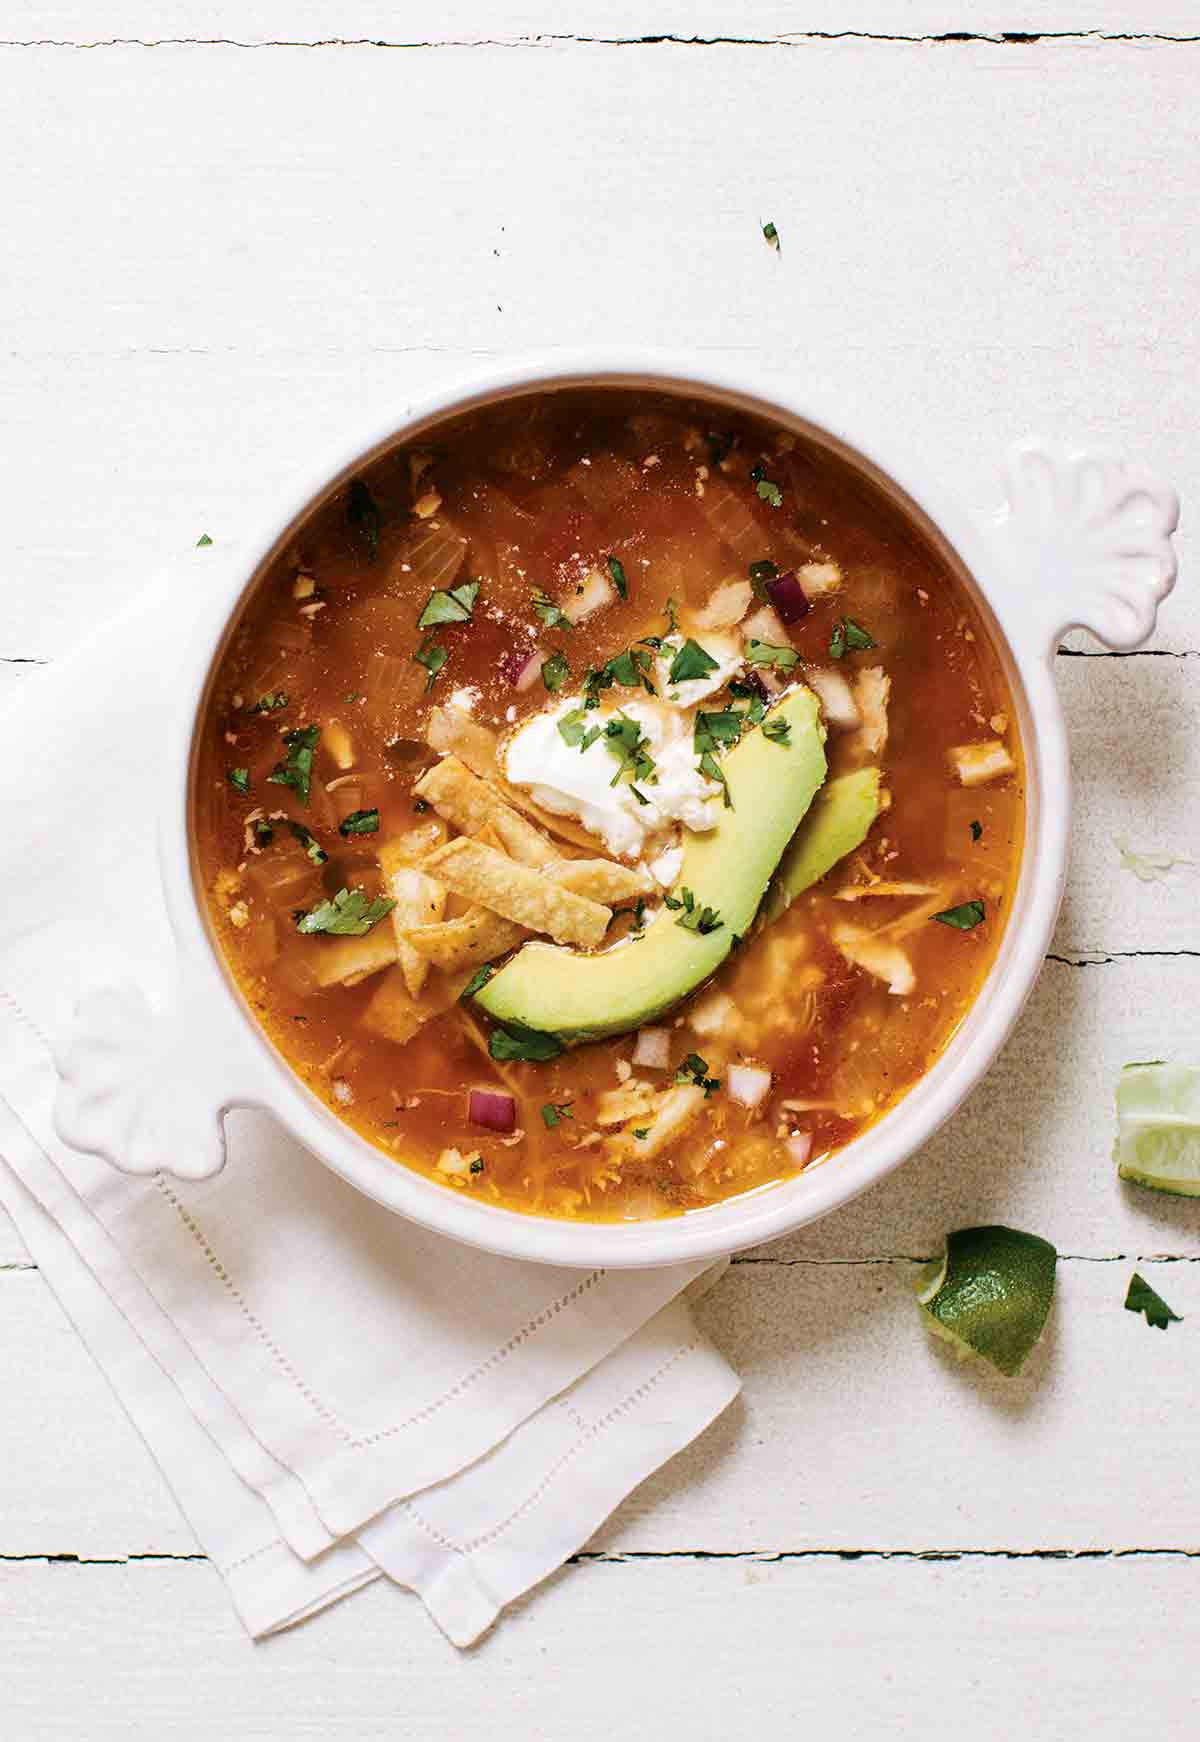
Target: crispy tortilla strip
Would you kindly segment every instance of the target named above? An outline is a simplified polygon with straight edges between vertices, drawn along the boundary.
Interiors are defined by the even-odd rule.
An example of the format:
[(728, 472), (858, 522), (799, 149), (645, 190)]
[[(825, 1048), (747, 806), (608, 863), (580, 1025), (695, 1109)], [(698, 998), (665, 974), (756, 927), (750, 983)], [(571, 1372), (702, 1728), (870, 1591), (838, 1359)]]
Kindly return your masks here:
[(606, 859), (561, 860), (547, 867), (542, 874), (562, 888), (595, 901), (612, 906), (631, 901), (654, 892), (656, 886), (653, 879), (644, 871), (636, 870)]
[(480, 844), (488, 846), (502, 853), (506, 852), (505, 845), (493, 822), (489, 822), (473, 836)]
[(416, 865), (430, 853), (446, 842), (450, 833), (444, 821), (436, 817), (379, 843), (376, 848), (377, 859), (384, 876), (389, 879), (394, 871), (405, 866)]
[(430, 960), (413, 949), (406, 936), (408, 930), (441, 922), (445, 911), (447, 892), (442, 884), (415, 867), (401, 866), (392, 872), (388, 880), (390, 892), (396, 903), (391, 915), (399, 950), (399, 961), (409, 993), (415, 998), (419, 996), (429, 971)]
[(402, 967), (396, 965), (382, 978), (362, 1014), (362, 1023), (372, 1032), (397, 1044), (404, 1044), (427, 1022), (453, 1006), (466, 984), (465, 976), (439, 976), (420, 997), (414, 997), (406, 986)]
[(596, 838), (575, 821), (546, 811), (520, 790), (509, 785), (502, 776), (497, 735), (471, 718), (463, 709), (446, 706), (432, 709), (426, 735), (430, 747), (444, 754), (453, 754), (481, 779), (492, 785), (502, 800), (526, 816), (532, 817), (551, 833), (578, 846), (594, 851), (598, 844)]
[(448, 754), (416, 783), (413, 792), (432, 805), (439, 814), (465, 834), (474, 835), (490, 823), (500, 836), (508, 852), (523, 864), (540, 865), (551, 863), (557, 856), (553, 847), (531, 824), (510, 808), (490, 785), (471, 771), (455, 754)]
[(303, 940), (311, 946), (304, 952), (304, 965), (319, 986), (326, 987), (336, 984), (351, 986), (398, 961), (398, 940), (392, 928), (379, 922), (363, 936), (319, 937)]
[(486, 909), (475, 907), (462, 916), (409, 932), (405, 941), (435, 966), (449, 973), (477, 967), (514, 948), (529, 935), (525, 928)]
[(594, 946), (602, 942), (612, 917), (611, 908), (556, 886), (550, 878), (514, 862), (467, 838), (458, 838), (427, 859), (425, 868), (451, 889), (527, 928), (550, 936), (560, 943)]

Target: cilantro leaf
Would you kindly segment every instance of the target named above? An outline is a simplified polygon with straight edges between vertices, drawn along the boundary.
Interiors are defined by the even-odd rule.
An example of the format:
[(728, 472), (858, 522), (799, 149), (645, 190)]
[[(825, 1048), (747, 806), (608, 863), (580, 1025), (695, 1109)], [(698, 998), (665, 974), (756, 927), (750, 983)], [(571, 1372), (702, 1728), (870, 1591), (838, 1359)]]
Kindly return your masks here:
[(564, 1049), (562, 1043), (555, 1035), (513, 1024), (509, 1029), (496, 1027), (492, 1032), (489, 1041), (489, 1054), (498, 1061), (515, 1061), (546, 1062), (560, 1055)]
[(288, 829), (300, 843), (313, 864), (320, 865), (326, 862), (328, 856), (319, 843), (306, 826), (290, 818), (286, 819)]
[(557, 723), (557, 728), (565, 743), (572, 748), (578, 747), (582, 755), (604, 732), (604, 728), (600, 726), (587, 727), (585, 723), (587, 716), (586, 707), (579, 707), (568, 711)]
[(620, 560), (613, 555), (609, 555), (606, 560), (609, 574), (620, 598), (624, 601), (628, 596), (628, 585), (624, 568)]
[(985, 902), (981, 899), (974, 899), (955, 907), (938, 913), (932, 916), (934, 920), (960, 930), (971, 930), (985, 919)]
[(449, 658), (449, 650), (435, 642), (426, 642), (413, 656), (413, 660), (424, 667), (428, 674), (425, 688), (426, 694), (432, 690), (438, 674)]
[(532, 592), (533, 609), (546, 627), (551, 628), (561, 627), (569, 629), (575, 627), (556, 603), (542, 589), (534, 588)]
[(752, 665), (774, 666), (785, 672), (791, 671), (799, 662), (799, 654), (790, 646), (767, 643), (751, 637), (746, 646), (746, 657)]
[(790, 722), (783, 717), (779, 716), (765, 722), (762, 727), (763, 736), (771, 742), (783, 746), (788, 743), (790, 735)]
[(418, 628), (425, 629), (445, 624), (470, 621), (481, 584), (478, 580), (468, 580), (449, 590), (436, 590), (431, 593), (417, 620)]
[(266, 818), (256, 818), (252, 824), (255, 844), (260, 848), (265, 848), (274, 841), (275, 831), (271, 823)]
[(296, 792), (302, 803), (308, 803), (310, 792), (314, 753), (321, 736), (320, 725), (311, 724), (283, 733), (282, 738), (288, 752), (267, 777), (268, 782), (289, 787)]
[(248, 768), (231, 768), (226, 771), (226, 777), (230, 785), (240, 794), (247, 795), (250, 790), (250, 778)]
[(673, 684), (701, 678), (718, 669), (719, 662), (711, 657), (702, 646), (689, 637), (675, 654), (669, 670), (669, 679)]
[(749, 564), (748, 573), (754, 594), (762, 603), (772, 604), (766, 583), (778, 576), (779, 572), (777, 565), (769, 559), (763, 559)]
[(760, 724), (765, 717), (767, 693), (757, 673), (751, 672), (746, 679), (732, 680), (729, 685), (729, 693), (734, 699), (747, 701), (746, 718), (750, 725)]
[(767, 478), (761, 464), (751, 468), (750, 477), (755, 483), (757, 496), (776, 509), (782, 505), (783, 497), (781, 487), (774, 481)]
[(977, 820), (972, 820), (970, 824), (971, 837), (974, 842), (978, 842), (982, 836), (983, 832), (983, 824)]
[(470, 1174), (475, 1175), (482, 1174), (485, 1169), (485, 1164), (481, 1156), (476, 1155), (469, 1163), (469, 1170)]
[(202, 533), (196, 543), (196, 548), (203, 548), (211, 546), (214, 541), (207, 533)]
[(378, 553), (380, 522), (379, 509), (367, 485), (362, 480), (353, 480), (350, 485), (347, 519), (354, 533), (365, 546), (369, 561), (374, 561)]
[(1135, 1313), (1143, 1313), (1149, 1326), (1165, 1330), (1171, 1322), (1182, 1322), (1182, 1317), (1170, 1309), (1160, 1295), (1135, 1271), (1130, 1281), (1124, 1303), (1125, 1309)]
[(298, 919), (297, 928), (300, 933), (357, 936), (365, 935), (397, 905), (392, 898), (378, 897), (372, 900), (363, 890), (342, 888), (331, 900), (323, 901)]
[(694, 729), (694, 748), (697, 753), (714, 750), (718, 744), (736, 745), (740, 737), (746, 717), (739, 709), (727, 708), (718, 712), (698, 711)]
[(782, 250), (777, 228), (773, 221), (768, 221), (762, 225), (762, 233), (765, 241), (778, 252)]
[(699, 904), (690, 888), (682, 887), (677, 897), (665, 896), (665, 906), (680, 913), (676, 923), (683, 928), (705, 935), (722, 928), (724, 923), (720, 918), (718, 910)]
[(693, 1084), (704, 1089), (705, 1097), (708, 1098), (721, 1087), (720, 1079), (707, 1077), (708, 1068), (707, 1061), (697, 1053), (689, 1053), (678, 1069), (674, 1080), (678, 1084)]
[(365, 809), (358, 809), (348, 814), (338, 825), (339, 833), (344, 837), (377, 833), (380, 826), (380, 814), (377, 806)]
[(844, 657), (847, 651), (861, 651), (873, 648), (877, 645), (869, 633), (853, 620), (848, 618), (842, 618), (834, 625), (830, 640), (829, 653), (836, 658)]
[(547, 1103), (541, 1107), (541, 1117), (547, 1129), (552, 1129), (564, 1120), (573, 1119), (572, 1103), (559, 1104)]
[(652, 655), (645, 647), (637, 646), (626, 650), (608, 661), (602, 668), (589, 670), (584, 680), (585, 706), (592, 709), (599, 705), (600, 693), (612, 687), (614, 683), (633, 688), (642, 687), (651, 695), (658, 693), (648, 675), (652, 662)]
[(264, 714), (285, 709), (289, 706), (289, 696), (283, 692), (269, 692), (259, 697), (258, 701), (245, 710), (251, 714)]
[(570, 664), (560, 648), (550, 655), (541, 665), (541, 675), (545, 689), (552, 694), (563, 688), (570, 677)]
[(672, 598), (668, 598), (664, 608), (669, 627), (669, 633), (674, 634), (679, 633), (679, 627), (676, 601)]
[(486, 985), (496, 972), (495, 967), (489, 963), (485, 963), (477, 969), (467, 982), (459, 996), (460, 1002), (472, 997)]
[[(636, 722), (623, 713), (607, 722), (604, 728), (606, 747), (618, 760), (620, 765), (610, 784), (615, 787), (627, 772), (633, 780), (645, 780), (653, 778), (656, 766), (647, 752), (648, 738), (642, 734)], [(635, 795), (643, 803), (649, 802), (634, 788)]]
[(635, 1139), (640, 1141), (645, 1139), (649, 1134), (649, 1127), (634, 1128), (632, 1134)]

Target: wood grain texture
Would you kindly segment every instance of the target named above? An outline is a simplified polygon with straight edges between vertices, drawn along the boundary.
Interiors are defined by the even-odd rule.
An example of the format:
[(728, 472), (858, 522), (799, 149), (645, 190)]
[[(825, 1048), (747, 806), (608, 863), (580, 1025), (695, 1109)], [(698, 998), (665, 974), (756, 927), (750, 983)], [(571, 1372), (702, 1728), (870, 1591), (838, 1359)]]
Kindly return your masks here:
[[(1173, 1556), (1109, 1561), (787, 1561), (588, 1563), (558, 1575), (473, 1652), (458, 1656), (401, 1594), (377, 1584), (326, 1616), (319, 1650), (309, 1628), (249, 1649), (224, 1607), (216, 1574), (207, 1565), (0, 1568), (0, 1606), (12, 1646), (0, 1662), (0, 1692), (13, 1736), (50, 1742), (143, 1742), (220, 1733), (243, 1742), (323, 1742), (330, 1736), (453, 1742), (480, 1729), (543, 1742), (593, 1742), (639, 1737), (725, 1738), (752, 1723), (759, 1736), (914, 1737), (930, 1742), (1023, 1735), (1125, 1742), (1149, 1725), (1166, 1742), (1194, 1734), (1197, 1692), (1181, 1668), (1193, 1636), (1194, 1561)], [(64, 1675), (63, 1639), (75, 1640), (70, 1676)]]
[[(997, 500), (998, 454), (1028, 431), (1099, 441), (1155, 463), (1190, 499), (1199, 483), (1195, 296), (1200, 240), (1187, 203), (1200, 175), (1194, 112), (1200, 21), (1186, 0), (554, 0), (446, 0), (436, 8), (372, 0), (33, 0), (0, 19), (0, 38), (114, 46), (0, 47), (0, 151), (7, 173), (0, 419), (8, 437), (0, 496), (0, 703), (97, 619), (207, 533), (236, 540), (329, 437), (446, 377), (519, 350), (591, 343), (689, 346), (708, 361), (748, 361), (878, 424), (980, 508)], [(0, 1544), (0, 1729), (16, 1738), (195, 1737), (282, 1737), (463, 1736), (484, 1711), (499, 1736), (722, 1735), (751, 1717), (762, 1734), (977, 1736), (1192, 1737), (1198, 1696), (1185, 1672), (1200, 1520), (1190, 1452), (1200, 1280), (1200, 1206), (1121, 1188), (1111, 1165), (1113, 1079), (1128, 1057), (1196, 1054), (1200, 867), (1142, 885), (1121, 869), (1113, 837), (1199, 859), (1200, 597), (1186, 575), (1195, 538), (1184, 518), (1182, 584), (1146, 657), (1058, 659), (1077, 775), (1072, 870), (1054, 953), (1002, 1058), (953, 1123), (877, 1191), (734, 1267), (703, 1304), (704, 1325), (746, 1378), (743, 1402), (610, 1519), (589, 1552), (463, 1659), (400, 1592), (375, 1587), (292, 1635), (251, 1650), (192, 1540), (155, 1466), (0, 1212), (0, 1394), (5, 1398)], [(947, 1229), (995, 1218), (1047, 1234), (1065, 1254), (1051, 1331), (1018, 1382), (953, 1363), (920, 1329), (911, 1284)], [(1163, 1335), (1120, 1308), (1134, 1259), (1186, 1321)], [(768, 216), (784, 238), (778, 258), (760, 240)]]

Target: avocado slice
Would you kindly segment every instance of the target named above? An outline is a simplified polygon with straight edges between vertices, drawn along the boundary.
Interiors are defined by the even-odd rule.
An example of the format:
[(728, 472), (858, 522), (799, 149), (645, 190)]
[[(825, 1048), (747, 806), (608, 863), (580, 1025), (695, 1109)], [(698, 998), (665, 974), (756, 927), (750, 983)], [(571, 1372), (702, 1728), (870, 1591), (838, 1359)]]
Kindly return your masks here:
[(822, 879), (836, 863), (860, 846), (879, 815), (882, 771), (874, 766), (857, 769), (824, 784), (780, 861), (768, 900), (767, 917), (771, 920), (779, 917), (801, 893)]
[(769, 711), (764, 722), (785, 721), (790, 731), (782, 744), (756, 729), (727, 754), (721, 766), (733, 807), (724, 809), (716, 829), (689, 836), (673, 897), (689, 889), (697, 906), (717, 909), (721, 926), (704, 934), (679, 925), (680, 911), (664, 907), (640, 939), (591, 956), (545, 942), (529, 942), (476, 994), (476, 1002), (495, 1020), (553, 1034), (565, 1044), (576, 1044), (639, 1028), (678, 1002), (711, 976), (752, 924), (772, 874), (825, 776), (824, 729), (816, 696), (804, 688), (788, 694)]

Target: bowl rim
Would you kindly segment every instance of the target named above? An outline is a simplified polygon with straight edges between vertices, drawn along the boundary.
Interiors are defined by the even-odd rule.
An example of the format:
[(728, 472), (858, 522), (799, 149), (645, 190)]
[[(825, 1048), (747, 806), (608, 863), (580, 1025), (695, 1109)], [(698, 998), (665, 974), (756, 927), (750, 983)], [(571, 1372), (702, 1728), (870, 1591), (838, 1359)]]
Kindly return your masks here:
[[(576, 1268), (626, 1268), (708, 1261), (791, 1232), (856, 1198), (908, 1159), (952, 1114), (990, 1066), (1014, 1024), (1038, 976), (1055, 924), (1064, 884), (1069, 813), (1069, 771), (1064, 721), (1051, 671), (1053, 648), (1015, 589), (1005, 589), (1003, 568), (982, 524), (966, 514), (935, 477), (917, 476), (911, 454), (896, 458), (857, 407), (853, 429), (806, 393), (747, 366), (722, 367), (653, 349), (537, 354), (453, 377), (350, 431), (301, 472), (235, 557), (188, 649), (168, 754), (159, 833), (160, 859), (168, 910), (197, 1027), (197, 1049), (232, 1080), (215, 1086), (221, 1112), (246, 1104), (267, 1108), (326, 1165), (373, 1200), (440, 1234), (499, 1255)], [(255, 1017), (228, 969), (210, 924), (196, 868), (190, 817), (196, 739), (215, 669), (246, 601), (267, 566), (321, 502), (384, 452), (439, 422), (502, 399), (586, 387), (622, 387), (711, 399), (816, 438), (840, 451), (918, 518), (952, 564), (986, 622), (1012, 694), (1025, 760), (1025, 824), (1022, 862), (1000, 949), (962, 1023), (929, 1069), (891, 1109), (818, 1168), (695, 1212), (651, 1222), (569, 1221), (510, 1210), (447, 1188), (383, 1152), (339, 1119), (292, 1070)]]

